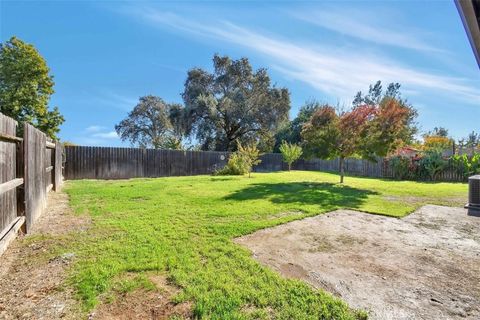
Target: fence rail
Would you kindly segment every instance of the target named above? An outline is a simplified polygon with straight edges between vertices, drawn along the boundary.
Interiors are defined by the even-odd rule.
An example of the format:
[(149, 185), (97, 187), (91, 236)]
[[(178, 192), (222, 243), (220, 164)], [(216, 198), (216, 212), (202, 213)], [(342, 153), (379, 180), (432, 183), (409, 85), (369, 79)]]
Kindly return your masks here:
[(45, 134), (27, 123), (24, 124), (24, 137), (16, 137), (18, 123), (12, 119), (0, 113), (0, 256), (4, 251), (9, 243), (16, 235), (19, 229), (23, 228), (24, 232), (29, 232), (35, 221), (41, 214), (45, 207), (47, 194), (51, 189), (58, 190), (62, 182), (62, 148), (60, 143), (47, 141)]

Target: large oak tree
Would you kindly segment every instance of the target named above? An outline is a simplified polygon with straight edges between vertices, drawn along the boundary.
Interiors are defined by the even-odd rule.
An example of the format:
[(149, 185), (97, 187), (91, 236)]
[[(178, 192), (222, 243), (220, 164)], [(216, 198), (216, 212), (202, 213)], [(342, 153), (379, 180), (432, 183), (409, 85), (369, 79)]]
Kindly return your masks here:
[(186, 110), (186, 115), (189, 120), (188, 133), (193, 134), (203, 150), (223, 150), (234, 151), (237, 145), (237, 141), (243, 144), (257, 143), (262, 151), (271, 151), (274, 143), (274, 136), (280, 124), (288, 119), (288, 114), (290, 107), (290, 100), (289, 91), (284, 88), (277, 88), (272, 85), (266, 69), (259, 69), (254, 71), (248, 60), (244, 58), (237, 60), (233, 60), (228, 57), (215, 55), (213, 59), (214, 73), (198, 68), (191, 69), (186, 80), (183, 95)]
[(182, 149), (181, 143), (184, 133), (184, 114), (183, 107), (179, 104), (170, 104), (158, 97), (150, 95), (140, 98), (138, 103), (125, 119), (115, 126), (115, 130), (123, 141), (129, 140), (134, 145), (144, 148), (165, 149)]

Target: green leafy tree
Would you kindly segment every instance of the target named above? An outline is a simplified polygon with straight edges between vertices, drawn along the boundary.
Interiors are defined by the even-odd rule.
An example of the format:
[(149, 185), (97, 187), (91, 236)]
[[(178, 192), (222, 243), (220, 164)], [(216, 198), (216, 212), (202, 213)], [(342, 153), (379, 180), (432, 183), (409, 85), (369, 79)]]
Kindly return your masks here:
[(21, 126), (23, 122), (27, 122), (33, 125), (47, 134), (50, 138), (55, 139), (60, 129), (60, 125), (64, 122), (64, 118), (56, 107), (49, 111), (48, 104), (51, 96), (54, 92), (54, 81), (46, 62), (33, 45), (28, 44), (13, 36), (9, 41), (0, 44), (0, 112), (18, 121)]
[(278, 131), (275, 136), (275, 144), (274, 151), (276, 152), (280, 151), (280, 145), (285, 141), (294, 144), (300, 144), (302, 140), (301, 133), (304, 124), (308, 122), (313, 113), (317, 110), (322, 106), (319, 102), (314, 100), (310, 100), (305, 103), (300, 109), (296, 117), (291, 121), (285, 121), (280, 127)]
[(302, 136), (304, 140), (304, 150), (308, 156), (315, 156), (324, 159), (332, 159), (339, 158), (339, 163), (340, 183), (344, 182), (344, 162), (346, 158), (354, 155), (360, 153), (363, 132), (367, 129), (368, 120), (375, 108), (366, 105), (358, 106), (351, 111), (343, 113), (337, 112), (335, 108), (328, 105), (324, 105), (315, 112), (308, 123), (303, 127)]
[(279, 149), (282, 154), (283, 159), (288, 165), (288, 169), (290, 172), (292, 164), (301, 157), (302, 153), (302, 149), (299, 145), (295, 144), (292, 144), (285, 141), (283, 141)]
[(426, 133), (428, 134), (425, 135), (430, 136), (435, 136), (444, 137), (448, 137), (448, 129), (447, 129), (443, 127), (434, 127), (434, 129)]
[(189, 71), (185, 85), (183, 95), (187, 116), (189, 120), (188, 133), (194, 135), (203, 150), (235, 151), (237, 147), (236, 140), (244, 144), (258, 144), (263, 151), (273, 150), (274, 141), (273, 136), (283, 122), (288, 119), (288, 114), (290, 107), (290, 96), (287, 89), (272, 86), (266, 69), (253, 70), (247, 58), (236, 60), (215, 55), (213, 59), (214, 71), (211, 73), (199, 68), (195, 68)]
[(183, 108), (180, 104), (169, 104), (159, 97), (149, 95), (140, 98), (138, 103), (125, 119), (115, 126), (115, 130), (123, 141), (129, 140), (133, 145), (137, 145), (143, 148), (166, 149), (182, 149), (182, 140), (184, 133), (185, 124)]

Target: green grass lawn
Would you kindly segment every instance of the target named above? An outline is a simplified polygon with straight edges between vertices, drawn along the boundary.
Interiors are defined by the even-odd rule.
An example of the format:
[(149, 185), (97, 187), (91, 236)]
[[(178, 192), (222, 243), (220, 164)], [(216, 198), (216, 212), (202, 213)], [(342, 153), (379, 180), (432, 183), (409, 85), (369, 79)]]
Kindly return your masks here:
[(145, 275), (154, 272), (165, 273), (172, 282), (183, 289), (174, 301), (192, 301), (194, 315), (201, 318), (222, 319), (274, 318), (283, 319), (352, 319), (359, 316), (341, 301), (322, 291), (318, 291), (299, 281), (285, 279), (255, 261), (247, 250), (234, 243), (233, 238), (267, 227), (340, 208), (349, 208), (374, 213), (402, 217), (425, 203), (456, 205), (463, 204), (467, 193), (467, 184), (402, 182), (366, 178), (346, 177), (345, 185), (338, 185), (338, 175), (316, 172), (294, 171), (273, 173), (254, 173), (251, 177), (220, 177), (206, 176), (124, 180), (118, 181), (70, 181), (65, 185), (72, 205), (78, 213), (89, 213), (94, 223), (90, 230), (76, 235), (64, 251), (76, 251), (77, 259), (72, 271), (72, 281), (86, 309), (92, 309), (98, 302), (100, 297), (108, 296), (116, 282), (125, 272), (136, 272), (140, 276), (126, 287), (146, 286)]

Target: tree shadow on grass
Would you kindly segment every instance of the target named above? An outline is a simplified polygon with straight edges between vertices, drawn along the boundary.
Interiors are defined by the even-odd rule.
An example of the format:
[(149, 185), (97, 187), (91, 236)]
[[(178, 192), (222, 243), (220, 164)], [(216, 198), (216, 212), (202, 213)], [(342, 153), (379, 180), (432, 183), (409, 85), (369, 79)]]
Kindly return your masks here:
[(369, 195), (377, 195), (378, 193), (370, 190), (354, 188), (347, 186), (333, 183), (303, 182), (292, 182), (290, 183), (263, 183), (253, 184), (243, 189), (237, 191), (225, 197), (224, 200), (229, 200), (242, 201), (260, 199), (267, 199), (273, 203), (286, 204), (317, 205), (323, 208), (358, 208), (365, 202)]

